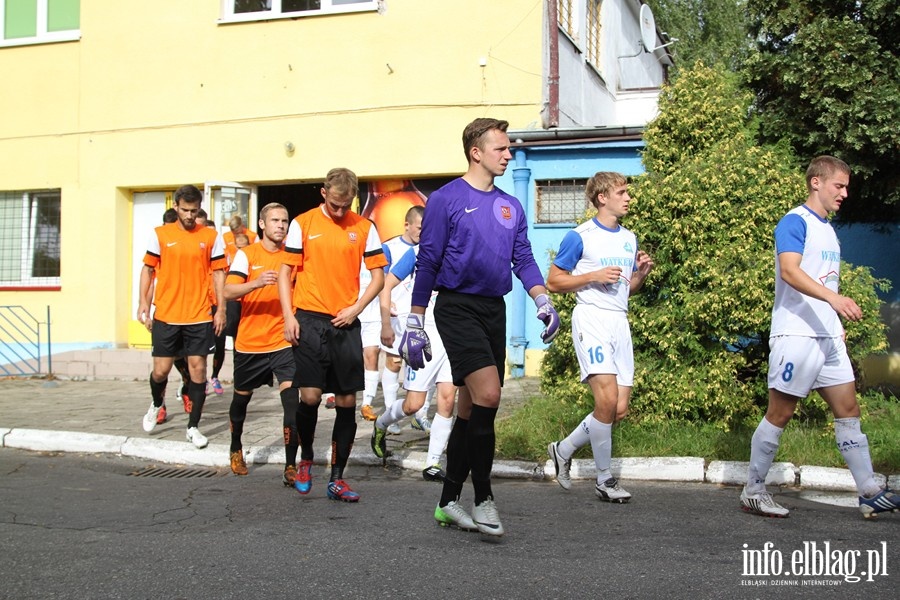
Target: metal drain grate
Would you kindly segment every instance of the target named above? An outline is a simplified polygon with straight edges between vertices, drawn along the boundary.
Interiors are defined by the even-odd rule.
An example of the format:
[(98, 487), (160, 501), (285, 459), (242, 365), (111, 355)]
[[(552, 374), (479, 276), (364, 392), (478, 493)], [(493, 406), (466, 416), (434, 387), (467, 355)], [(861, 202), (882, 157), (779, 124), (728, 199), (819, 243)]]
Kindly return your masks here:
[(162, 478), (177, 479), (200, 478), (211, 478), (223, 475), (217, 469), (203, 468), (157, 467), (148, 467), (129, 473), (130, 476), (146, 478)]

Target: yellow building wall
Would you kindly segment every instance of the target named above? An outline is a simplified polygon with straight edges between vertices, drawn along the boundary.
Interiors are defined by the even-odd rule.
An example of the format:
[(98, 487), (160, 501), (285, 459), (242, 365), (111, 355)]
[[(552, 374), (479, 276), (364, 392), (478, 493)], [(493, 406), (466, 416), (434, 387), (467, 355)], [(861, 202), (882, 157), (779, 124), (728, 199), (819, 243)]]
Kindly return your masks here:
[[(0, 71), (5, 75), (0, 97), (0, 190), (61, 188), (61, 291), (0, 291), (0, 304), (22, 304), (40, 315), (51, 305), (54, 343), (126, 343), (131, 325), (132, 245), (131, 192), (174, 188), (182, 184), (224, 179), (254, 184), (317, 181), (333, 166), (350, 166), (362, 178), (461, 174), (466, 169), (461, 144), (461, 128), (475, 117), (490, 116), (509, 120), (513, 129), (539, 124), (542, 93), (542, 4), (502, 0), (437, 3), (414, 0), (389, 0), (385, 14), (373, 12), (219, 25), (219, 2), (95, 0), (81, 2), (81, 41), (0, 49)], [(297, 148), (291, 157), (283, 149), (288, 140)]]

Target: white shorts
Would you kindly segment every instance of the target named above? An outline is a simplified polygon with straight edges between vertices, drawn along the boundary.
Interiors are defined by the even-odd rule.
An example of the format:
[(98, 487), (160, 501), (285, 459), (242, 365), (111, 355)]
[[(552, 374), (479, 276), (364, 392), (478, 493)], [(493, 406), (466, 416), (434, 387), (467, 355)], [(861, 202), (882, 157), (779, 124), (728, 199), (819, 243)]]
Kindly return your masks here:
[(392, 346), (386, 346), (380, 343), (380, 325), (379, 328), (379, 345), (382, 350), (392, 355), (396, 356), (400, 356), (400, 345), (405, 328), (405, 325), (408, 314), (403, 314), (405, 315), (391, 317), (391, 325), (394, 332), (394, 342)]
[(577, 304), (572, 313), (572, 334), (574, 345), (580, 368), (582, 383), (592, 374), (615, 374), (618, 386), (633, 387), (634, 368), (633, 347), (627, 313), (600, 309), (589, 305)]
[(429, 328), (427, 331), (431, 345), (432, 359), (425, 362), (425, 366), (418, 370), (413, 370), (406, 364), (405, 369), (405, 379), (404, 388), (408, 391), (426, 392), (439, 383), (453, 383), (451, 366), (445, 349), (441, 339), (435, 328)]
[(361, 336), (363, 348), (375, 346), (380, 347), (381, 322), (380, 321), (361, 321)]
[(835, 386), (855, 381), (851, 363), (842, 337), (826, 338), (819, 338), (786, 335), (770, 337), (768, 387), (792, 396), (804, 398), (809, 394), (810, 390)]

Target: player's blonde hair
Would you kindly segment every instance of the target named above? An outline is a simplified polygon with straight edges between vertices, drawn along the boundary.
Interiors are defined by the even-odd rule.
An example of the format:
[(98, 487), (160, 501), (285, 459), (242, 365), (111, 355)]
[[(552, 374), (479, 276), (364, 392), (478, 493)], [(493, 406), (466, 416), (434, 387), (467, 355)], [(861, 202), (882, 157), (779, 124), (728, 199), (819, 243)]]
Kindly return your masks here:
[(354, 198), (358, 192), (358, 178), (354, 172), (346, 168), (333, 168), (327, 174), (323, 186), (326, 192), (332, 189), (341, 196), (345, 197)]
[(230, 219), (228, 223), (230, 230), (234, 233), (241, 231), (243, 228), (243, 222), (242, 218), (238, 215), (233, 215)]
[(628, 183), (625, 176), (620, 173), (614, 172), (597, 172), (588, 180), (585, 191), (586, 198), (595, 208), (599, 208), (598, 194), (608, 195), (615, 187)]
[(260, 220), (265, 221), (267, 216), (270, 211), (279, 209), (288, 212), (285, 206), (279, 203), (272, 202), (264, 206), (261, 210), (259, 216)]

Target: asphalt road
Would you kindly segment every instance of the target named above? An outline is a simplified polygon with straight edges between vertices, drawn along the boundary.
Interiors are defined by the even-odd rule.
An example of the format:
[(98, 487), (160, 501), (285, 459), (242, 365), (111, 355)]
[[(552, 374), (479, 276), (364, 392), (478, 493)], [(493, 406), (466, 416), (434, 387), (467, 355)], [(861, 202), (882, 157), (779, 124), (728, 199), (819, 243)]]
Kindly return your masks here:
[[(900, 514), (887, 515), (874, 522), (864, 521), (857, 510), (810, 502), (791, 492), (779, 497), (793, 511), (789, 520), (764, 519), (738, 510), (738, 489), (702, 484), (622, 482), (635, 496), (629, 505), (599, 503), (587, 481), (566, 492), (552, 482), (494, 481), (494, 492), (507, 535), (498, 541), (483, 541), (481, 535), (437, 527), (431, 516), (441, 488), (399, 471), (352, 467), (346, 478), (363, 499), (357, 504), (338, 503), (325, 498), (322, 467), (315, 470), (312, 494), (304, 498), (281, 485), (279, 468), (262, 465), (241, 479), (228, 473), (209, 478), (143, 478), (129, 475), (148, 466), (146, 462), (113, 456), (51, 455), (4, 449), (0, 451), (0, 593), (3, 598), (188, 598), (459, 598), (781, 598), (822, 597), (859, 598), (893, 597), (899, 580)], [(781, 559), (781, 576), (750, 574), (751, 556), (774, 569)], [(816, 556), (826, 559), (834, 575), (816, 575)], [(784, 576), (784, 572), (804, 565), (810, 574)], [(878, 571), (854, 583), (845, 576)], [(467, 486), (462, 502), (471, 503), (471, 488)]]

